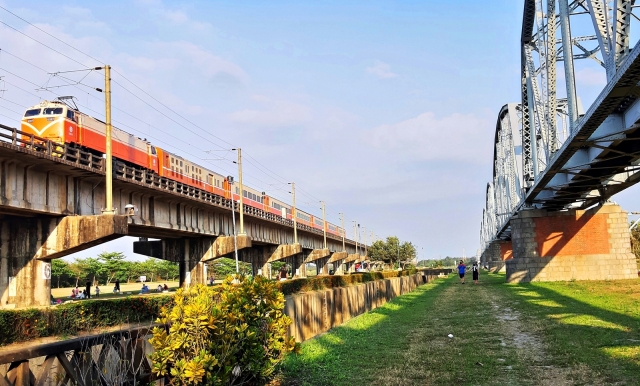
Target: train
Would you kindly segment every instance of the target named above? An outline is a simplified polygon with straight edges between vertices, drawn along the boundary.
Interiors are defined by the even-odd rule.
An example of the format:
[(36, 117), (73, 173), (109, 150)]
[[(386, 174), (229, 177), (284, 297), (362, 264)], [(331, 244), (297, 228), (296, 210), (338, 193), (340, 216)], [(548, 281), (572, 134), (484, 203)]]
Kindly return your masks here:
[[(239, 187), (234, 185), (224, 176), (177, 154), (161, 148), (146, 140), (113, 126), (112, 131), (112, 157), (131, 166), (153, 172), (161, 177), (176, 181), (220, 196), (238, 201), (240, 196)], [(39, 104), (27, 108), (21, 121), (21, 130), (25, 136), (33, 135), (57, 143), (66, 144), (102, 155), (106, 152), (106, 123), (82, 112), (75, 106), (63, 99), (51, 101), (44, 100)], [(297, 222), (322, 231), (325, 225), (328, 234), (343, 236), (343, 229), (331, 223), (324, 224), (322, 219), (298, 209), (293, 210), (292, 206), (282, 201), (268, 195), (264, 192), (244, 185), (242, 194), (244, 204), (290, 220), (295, 216)]]

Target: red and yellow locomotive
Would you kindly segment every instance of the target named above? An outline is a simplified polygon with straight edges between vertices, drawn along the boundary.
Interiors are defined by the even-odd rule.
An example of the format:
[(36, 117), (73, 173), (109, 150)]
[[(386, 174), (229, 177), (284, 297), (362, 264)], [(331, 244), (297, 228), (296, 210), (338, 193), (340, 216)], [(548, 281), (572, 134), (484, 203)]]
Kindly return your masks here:
[[(112, 127), (112, 154), (114, 158), (134, 166), (152, 171), (163, 177), (228, 198), (232, 196), (237, 202), (240, 194), (238, 186), (232, 187), (226, 177), (175, 154), (157, 147), (145, 140), (117, 128)], [(63, 143), (88, 149), (103, 154), (106, 150), (106, 124), (61, 101), (43, 101), (38, 105), (27, 108), (21, 123), (21, 131), (58, 143)], [(323, 220), (300, 210), (292, 211), (292, 206), (245, 185), (242, 193), (244, 204), (290, 219), (295, 214), (297, 222), (318, 229), (323, 229)], [(327, 222), (327, 233), (342, 236), (342, 229)]]

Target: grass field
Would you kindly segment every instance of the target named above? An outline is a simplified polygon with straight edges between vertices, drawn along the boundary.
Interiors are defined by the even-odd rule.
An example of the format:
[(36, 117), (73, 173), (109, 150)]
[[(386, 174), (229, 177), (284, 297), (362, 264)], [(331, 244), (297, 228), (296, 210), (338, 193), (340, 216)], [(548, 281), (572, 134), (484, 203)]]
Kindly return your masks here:
[[(121, 291), (120, 294), (113, 294), (113, 284), (106, 286), (100, 286), (101, 293), (100, 294), (99, 299), (119, 298), (139, 294), (142, 287), (142, 283), (121, 283), (120, 286)], [(69, 298), (74, 287), (69, 287), (67, 288), (52, 288), (51, 293), (55, 300), (60, 299), (63, 301), (70, 300)], [(151, 294), (155, 294), (156, 289), (159, 284), (162, 285), (166, 284), (169, 288), (170, 292), (174, 292), (180, 285), (177, 281), (164, 282), (148, 282), (146, 283), (149, 288)], [(91, 290), (92, 300), (95, 296), (95, 285)], [(80, 285), (78, 290), (82, 291), (85, 287)]]
[(592, 385), (638, 385), (640, 369), (640, 280), (599, 282), (538, 283), (519, 285), (506, 284), (504, 275), (483, 275), (479, 286), (469, 282), (462, 286), (455, 277), (434, 281), (346, 324), (303, 344), (301, 355), (291, 354), (285, 362), (278, 383), (286, 385)]

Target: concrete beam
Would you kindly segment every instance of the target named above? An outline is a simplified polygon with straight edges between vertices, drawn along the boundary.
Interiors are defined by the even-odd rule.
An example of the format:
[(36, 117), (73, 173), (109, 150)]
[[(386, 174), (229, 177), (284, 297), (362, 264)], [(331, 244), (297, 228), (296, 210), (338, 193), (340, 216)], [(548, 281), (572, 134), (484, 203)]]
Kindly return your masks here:
[(287, 258), (293, 256), (302, 252), (302, 248), (300, 244), (285, 244), (283, 245), (279, 245), (276, 249), (271, 255), (267, 261), (269, 263)]
[[(134, 242), (134, 253), (179, 263), (180, 271), (180, 286), (187, 287), (193, 283), (206, 284), (205, 262), (231, 254), (235, 251), (234, 244), (235, 242), (234, 237), (202, 237), (200, 238), (190, 238), (168, 239), (153, 241), (140, 241)], [(237, 246), (238, 250), (246, 249), (251, 247), (251, 238), (245, 235), (237, 236)]]
[(46, 229), (39, 229), (44, 234), (48, 235), (36, 252), (34, 257), (40, 259), (53, 259), (62, 257), (121, 237), (127, 235), (127, 216), (113, 215), (97, 215), (95, 216), (69, 216), (58, 219), (60, 221), (41, 221), (41, 227)]
[(331, 253), (330, 253), (329, 249), (313, 249), (309, 254), (305, 260), (305, 263), (313, 262), (313, 261), (330, 256)]
[(233, 236), (221, 236), (216, 238), (214, 242), (200, 261), (205, 262), (230, 255), (234, 253), (237, 245), (237, 250), (241, 250), (247, 248), (251, 248), (252, 244), (252, 241), (250, 237), (246, 235), (238, 235), (237, 239)]
[(348, 263), (355, 262), (360, 256), (361, 255), (355, 254), (349, 254), (345, 260), (344, 263)]
[(344, 260), (348, 257), (348, 253), (346, 252), (336, 252), (332, 253), (330, 258), (328, 261), (328, 263), (332, 263), (342, 261), (340, 260)]
[(4, 217), (0, 223), (0, 307), (15, 307), (44, 306), (50, 304), (51, 276), (51, 259), (59, 258), (120, 237), (127, 234), (127, 216), (99, 215), (97, 216), (75, 216), (47, 218)]
[[(133, 243), (133, 247), (134, 253), (161, 259), (177, 262), (184, 258), (184, 243), (188, 240), (193, 252), (199, 255), (192, 258), (202, 262), (206, 262), (215, 259), (233, 254), (235, 250), (234, 245), (234, 237), (230, 236), (222, 236), (216, 238), (210, 237), (192, 238), (166, 239), (154, 241), (138, 241)], [(240, 250), (251, 247), (251, 238), (245, 235), (239, 235), (237, 238), (237, 249)]]

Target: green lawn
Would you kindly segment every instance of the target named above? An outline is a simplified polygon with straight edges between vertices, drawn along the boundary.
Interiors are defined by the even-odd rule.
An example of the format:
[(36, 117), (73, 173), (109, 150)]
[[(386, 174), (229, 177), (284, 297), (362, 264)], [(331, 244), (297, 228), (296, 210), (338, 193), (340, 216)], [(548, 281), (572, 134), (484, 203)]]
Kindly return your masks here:
[(583, 281), (536, 283), (516, 285), (504, 285), (507, 289), (508, 300), (526, 313), (529, 323), (544, 336), (549, 345), (549, 352), (554, 358), (555, 366), (572, 367), (587, 366), (604, 383), (640, 384), (640, 279), (619, 281)]
[(640, 280), (601, 282), (540, 283), (521, 285), (506, 284), (504, 276), (482, 274), (479, 286), (468, 282), (462, 286), (455, 277), (434, 281), (375, 310), (352, 320), (342, 326), (302, 344), (301, 355), (291, 354), (283, 365), (279, 383), (286, 385), (506, 385), (640, 384)]

